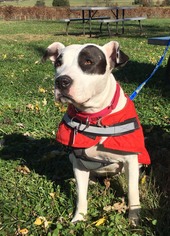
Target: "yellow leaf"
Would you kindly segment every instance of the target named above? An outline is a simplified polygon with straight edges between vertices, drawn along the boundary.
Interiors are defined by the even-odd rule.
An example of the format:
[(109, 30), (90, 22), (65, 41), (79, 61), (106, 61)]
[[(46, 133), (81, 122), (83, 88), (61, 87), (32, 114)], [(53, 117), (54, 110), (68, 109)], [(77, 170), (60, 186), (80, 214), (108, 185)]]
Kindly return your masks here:
[(34, 223), (34, 224), (39, 226), (43, 224), (44, 227), (47, 228), (49, 227), (49, 224), (53, 223), (49, 221), (47, 221), (47, 219), (45, 217), (41, 216), (39, 217), (37, 217)]
[(62, 107), (59, 107), (60, 112), (65, 113), (67, 109), (68, 108), (64, 106), (60, 106)]
[(144, 175), (141, 180), (141, 184), (144, 185), (146, 182), (146, 175)]
[(5, 54), (3, 54), (3, 59), (6, 59), (7, 57), (7, 55)]
[(61, 105), (60, 103), (56, 102), (55, 101), (55, 106), (58, 107)]
[(36, 218), (36, 219), (34, 223), (36, 225), (42, 225), (43, 223), (43, 221), (41, 217), (40, 217)]
[(19, 232), (20, 234), (24, 235), (28, 234), (29, 230), (28, 232), (28, 229), (24, 228), (25, 229), (20, 229)]
[(54, 199), (56, 194), (54, 191), (53, 193), (49, 193), (50, 196)]
[(36, 102), (35, 109), (37, 111), (41, 110), (40, 109), (39, 104), (40, 103)]
[(46, 91), (44, 88), (40, 87), (39, 87), (38, 91), (41, 93), (45, 93)]
[(46, 106), (47, 105), (47, 101), (45, 97), (42, 102), (43, 106)]
[(95, 226), (98, 226), (105, 223), (106, 219), (104, 216), (103, 218), (101, 218), (98, 220), (92, 223), (93, 224), (95, 224)]

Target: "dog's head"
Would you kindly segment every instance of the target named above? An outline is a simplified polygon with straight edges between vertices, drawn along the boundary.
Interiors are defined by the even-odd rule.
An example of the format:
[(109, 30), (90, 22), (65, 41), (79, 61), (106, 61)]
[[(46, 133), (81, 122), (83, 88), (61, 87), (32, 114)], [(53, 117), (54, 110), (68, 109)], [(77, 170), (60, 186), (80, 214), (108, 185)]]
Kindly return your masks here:
[(108, 84), (109, 82), (112, 69), (125, 64), (129, 59), (127, 55), (122, 52), (119, 48), (119, 44), (115, 41), (111, 41), (103, 46), (101, 46), (94, 44), (88, 44), (80, 45), (76, 44), (65, 47), (62, 43), (56, 42), (52, 44), (47, 48), (42, 60), (45, 61), (49, 58), (53, 63), (56, 71), (55, 80), (55, 99), (61, 102), (65, 102), (72, 103), (76, 106), (88, 106), (90, 100), (101, 93)]

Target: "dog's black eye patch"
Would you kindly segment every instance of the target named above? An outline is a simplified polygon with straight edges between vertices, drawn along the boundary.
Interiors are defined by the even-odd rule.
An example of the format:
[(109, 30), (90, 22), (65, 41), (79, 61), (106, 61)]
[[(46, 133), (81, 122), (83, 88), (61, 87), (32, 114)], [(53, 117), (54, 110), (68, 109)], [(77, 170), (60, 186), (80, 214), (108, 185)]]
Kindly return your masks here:
[(62, 55), (61, 53), (58, 58), (57, 56), (57, 58), (54, 65), (55, 65), (55, 68), (59, 67), (63, 64)]
[(106, 59), (104, 53), (98, 48), (92, 45), (89, 45), (82, 49), (78, 56), (78, 63), (83, 72), (87, 73), (88, 74), (104, 74), (106, 70)]

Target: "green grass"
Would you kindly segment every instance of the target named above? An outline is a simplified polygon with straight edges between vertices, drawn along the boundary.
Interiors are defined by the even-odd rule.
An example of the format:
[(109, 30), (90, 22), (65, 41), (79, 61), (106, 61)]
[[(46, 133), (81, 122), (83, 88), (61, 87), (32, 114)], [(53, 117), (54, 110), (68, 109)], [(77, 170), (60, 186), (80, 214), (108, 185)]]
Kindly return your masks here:
[[(0, 7), (2, 5), (6, 5), (23, 6), (23, 7), (30, 6), (35, 6), (35, 5), (37, 1), (35, 0), (20, 0), (18, 1), (9, 1), (0, 3)], [(84, 6), (88, 5), (93, 6), (99, 5), (99, 1), (91, 0), (69, 0), (70, 4), (70, 6)], [(132, 0), (124, 1), (122, 4), (122, 1), (117, 0), (116, 3), (119, 5), (132, 5)], [(45, 6), (52, 6), (52, 0), (45, 0)], [(112, 1), (112, 2), (114, 5), (115, 1)], [(104, 4), (104, 1), (103, 2)]]
[[(105, 211), (106, 207), (122, 201), (122, 195), (127, 200), (127, 187), (123, 176), (116, 177), (111, 180), (111, 186), (107, 191), (102, 181), (90, 187), (88, 192), (89, 208), (87, 221), (72, 225), (70, 221), (74, 210), (76, 195), (71, 164), (68, 159), (68, 151), (55, 142), (55, 131), (66, 107), (54, 105), (53, 84), (54, 72), (53, 67), (49, 61), (45, 64), (38, 63), (46, 47), (54, 41), (59, 41), (67, 45), (74, 43), (85, 43), (92, 42), (102, 45), (111, 40), (118, 40), (123, 51), (129, 55), (130, 60), (126, 66), (120, 70), (113, 72), (125, 91), (129, 94), (142, 82), (149, 76), (163, 52), (164, 47), (147, 45), (147, 37), (169, 35), (170, 27), (170, 19), (145, 20), (143, 35), (139, 35), (139, 30), (136, 25), (127, 27), (124, 35), (109, 37), (105, 34), (101, 35), (97, 34), (98, 25), (93, 25), (94, 37), (82, 36), (81, 25), (71, 25), (70, 31), (78, 34), (67, 36), (59, 33), (64, 33), (63, 24), (50, 21), (28, 21), (24, 22), (8, 21), (0, 21), (0, 43), (1, 47), (0, 56), (1, 77), (0, 82), (0, 148), (0, 236), (27, 235), (35, 236), (46, 235), (50, 236), (67, 235), (100, 235), (104, 236), (123, 235), (134, 236), (143, 235), (168, 235), (169, 229), (168, 175), (168, 166), (170, 155), (169, 145), (170, 137), (170, 98), (169, 87), (164, 80), (165, 67), (168, 58), (167, 54), (162, 65), (151, 80), (143, 89), (135, 100), (135, 104), (146, 136), (146, 144), (152, 160), (152, 165), (148, 168), (144, 169), (142, 173), (147, 180), (140, 184), (140, 193), (142, 206), (141, 223), (137, 228), (130, 227), (127, 218), (127, 212)], [(103, 224), (96, 226), (93, 222), (104, 217), (107, 219)], [(40, 226), (34, 223), (39, 216)], [(25, 228), (27, 234), (22, 233)]]

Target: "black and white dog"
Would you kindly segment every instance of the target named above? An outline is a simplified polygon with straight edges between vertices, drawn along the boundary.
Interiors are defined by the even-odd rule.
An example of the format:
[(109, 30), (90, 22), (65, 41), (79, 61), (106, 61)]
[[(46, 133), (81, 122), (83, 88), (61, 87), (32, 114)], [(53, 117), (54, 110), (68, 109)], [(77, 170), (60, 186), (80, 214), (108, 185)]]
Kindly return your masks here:
[(150, 159), (145, 147), (142, 129), (132, 101), (128, 97), (116, 81), (112, 73), (113, 69), (128, 62), (128, 56), (119, 49), (119, 42), (112, 41), (102, 46), (91, 44), (80, 45), (76, 44), (65, 47), (62, 43), (55, 42), (48, 47), (42, 59), (44, 61), (49, 58), (53, 63), (56, 69), (55, 82), (55, 99), (63, 103), (68, 103), (68, 109), (59, 126), (57, 134), (57, 140), (65, 145), (71, 146), (73, 151), (69, 157), (73, 165), (73, 169), (77, 185), (77, 205), (75, 214), (72, 222), (83, 220), (87, 212), (87, 192), (90, 172), (103, 175), (107, 172), (107, 175), (118, 173), (124, 170), (127, 178), (128, 184), (129, 214), (129, 219), (135, 224), (138, 222), (140, 206), (138, 182), (139, 178), (139, 164), (150, 164)]

